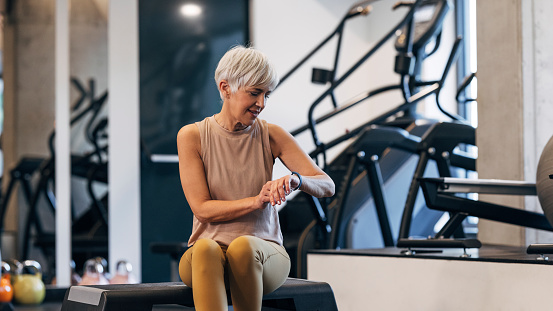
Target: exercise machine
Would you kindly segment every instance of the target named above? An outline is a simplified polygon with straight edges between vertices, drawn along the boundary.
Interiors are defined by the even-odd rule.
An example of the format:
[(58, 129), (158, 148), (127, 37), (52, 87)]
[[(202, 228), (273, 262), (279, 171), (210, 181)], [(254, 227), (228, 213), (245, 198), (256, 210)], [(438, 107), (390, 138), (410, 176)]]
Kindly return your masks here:
[[(82, 261), (95, 255), (107, 256), (107, 193), (100, 197), (95, 193), (93, 183), (107, 184), (107, 127), (108, 123), (106, 118), (100, 118), (100, 113), (108, 97), (107, 91), (98, 97), (94, 95), (95, 86), (94, 81), (90, 80), (90, 92), (86, 92), (83, 87), (77, 79), (72, 78), (71, 83), (81, 92), (81, 96), (72, 107), (74, 115), (69, 123), (72, 127), (86, 119), (84, 127), (86, 141), (92, 145), (92, 151), (81, 154), (71, 154), (71, 175), (86, 179), (87, 191), (92, 205), (78, 216), (72, 205), (72, 231), (73, 235), (72, 246), (73, 253), (82, 255)], [(23, 229), (22, 246), (19, 257), (28, 259), (32, 245), (36, 246), (43, 254), (47, 261), (46, 279), (53, 275), (55, 256), (55, 234), (47, 230), (48, 222), (41, 217), (55, 214), (56, 208), (54, 192), (55, 168), (55, 151), (54, 147), (55, 131), (49, 135), (48, 144), (50, 154), (49, 158), (29, 157), (23, 157), (10, 173), (11, 180), (0, 204), (0, 229), (3, 228), (5, 214), (11, 197), (18, 181), (22, 186), (23, 192), (28, 208), (24, 216), (25, 224)], [(46, 211), (40, 208), (46, 204)]]
[[(340, 78), (330, 81), (331, 85), (311, 106), (309, 111), (308, 124), (291, 133), (295, 135), (310, 129), (317, 149), (309, 154), (316, 160), (322, 155), (322, 166), (336, 183), (336, 196), (331, 200), (319, 200), (304, 194), (289, 201), (280, 213), (281, 222), (286, 246), (292, 257), (292, 266), (298, 268), (290, 274), (305, 277), (306, 270), (304, 266), (306, 250), (314, 248), (339, 248), (348, 247), (347, 235), (353, 215), (368, 201), (374, 199), (384, 246), (394, 245), (394, 239), (383, 199), (382, 184), (399, 170), (406, 161), (414, 155), (422, 155), (424, 164), (439, 157), (427, 153), (430, 142), (438, 144), (440, 137), (437, 133), (448, 125), (437, 126), (433, 135), (428, 135), (422, 144), (420, 139), (431, 127), (433, 122), (422, 122), (412, 112), (419, 101), (435, 94), (437, 106), (447, 115), (456, 120), (461, 118), (442, 109), (439, 102), (439, 94), (450, 68), (455, 61), (460, 40), (456, 41), (441, 80), (437, 81), (420, 81), (420, 71), (423, 60), (437, 50), (441, 34), (441, 24), (449, 6), (448, 1), (418, 1), (410, 4), (402, 3), (411, 7), (404, 20), (390, 32)], [(397, 35), (395, 44), (398, 55), (396, 59), (395, 70), (401, 77), (399, 84), (385, 87), (363, 94), (317, 119), (313, 117), (315, 108), (327, 96), (333, 97), (333, 91), (341, 83), (360, 65), (388, 40), (394, 35)], [(327, 143), (322, 143), (317, 136), (316, 125), (376, 95), (391, 90), (401, 90), (405, 102), (344, 135)], [(469, 130), (461, 132), (468, 135), (454, 144), (434, 148), (453, 155), (454, 159), (465, 158), (462, 162), (470, 168), (474, 167), (474, 161), (463, 156), (455, 157), (453, 150), (458, 143), (474, 141), (474, 129), (464, 125), (458, 125)], [(356, 141), (329, 163), (325, 156), (327, 150), (353, 137)], [(423, 9), (433, 14), (417, 15), (419, 19), (413, 17), (417, 9)], [(378, 140), (379, 135), (390, 137), (390, 141)], [(434, 44), (430, 51), (426, 48), (429, 43)], [(403, 150), (390, 152), (390, 147)], [(382, 171), (378, 162), (384, 165)], [(361, 151), (366, 156), (359, 157)], [(382, 126), (395, 126), (389, 129)], [(452, 143), (457, 137), (452, 136)], [(417, 190), (411, 197), (416, 197)], [(451, 125), (452, 130), (457, 125)]]
[[(553, 170), (553, 136), (546, 145), (541, 155), (538, 163), (536, 181), (535, 183), (522, 181), (456, 178), (424, 178), (420, 180), (428, 207), (438, 210), (450, 212), (451, 217), (437, 235), (430, 239), (417, 241), (417, 247), (431, 247), (433, 241), (441, 240), (441, 244), (435, 247), (443, 248), (452, 247), (448, 245), (464, 243), (464, 241), (450, 238), (451, 234), (463, 219), (469, 216), (546, 231), (553, 231), (553, 183), (551, 174)], [(518, 209), (498, 204), (487, 202), (478, 198), (462, 196), (468, 193), (500, 195), (531, 196), (537, 196), (544, 213), (540, 213)], [(530, 245), (526, 251), (531, 254), (542, 254), (540, 258), (544, 259), (543, 254), (553, 253), (553, 245)], [(478, 240), (468, 241), (477, 247), (482, 244)]]

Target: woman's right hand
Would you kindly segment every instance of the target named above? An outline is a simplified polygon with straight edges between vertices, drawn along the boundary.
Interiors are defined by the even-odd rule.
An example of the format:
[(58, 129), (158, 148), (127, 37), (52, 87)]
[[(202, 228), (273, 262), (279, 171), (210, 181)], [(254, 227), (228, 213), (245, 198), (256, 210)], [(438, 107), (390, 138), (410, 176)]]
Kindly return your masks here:
[(266, 182), (265, 184), (256, 198), (258, 203), (261, 206), (258, 208), (264, 208), (267, 202), (273, 206), (282, 204), (286, 200), (286, 196), (292, 192), (291, 189), (292, 176), (288, 175), (278, 179)]
[(256, 209), (264, 209), (267, 203), (271, 203), (271, 205), (275, 205), (271, 202), (271, 183), (269, 180), (262, 188), (259, 193), (255, 198), (255, 205)]

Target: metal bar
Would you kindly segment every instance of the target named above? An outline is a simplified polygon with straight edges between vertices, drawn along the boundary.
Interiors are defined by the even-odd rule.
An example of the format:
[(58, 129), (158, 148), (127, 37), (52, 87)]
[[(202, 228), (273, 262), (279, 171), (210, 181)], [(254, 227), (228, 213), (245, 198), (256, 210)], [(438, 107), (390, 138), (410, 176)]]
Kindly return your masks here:
[[(44, 231), (39, 220), (37, 218), (38, 208), (38, 204), (39, 198), (41, 193), (46, 193), (47, 182), (49, 177), (41, 174), (41, 177), (38, 184), (35, 192), (33, 195), (29, 208), (25, 225), (23, 237), (23, 243), (22, 258), (28, 258), (29, 251), (31, 238), (31, 232), (33, 224), (35, 225), (35, 229), (38, 236), (44, 235)], [(70, 228), (71, 220), (69, 220), (68, 225)], [(58, 215), (58, 213), (55, 214)]]
[(373, 197), (376, 210), (381, 230), (383, 241), (385, 246), (394, 246), (394, 242), (389, 221), (385, 200), (383, 194), (383, 180), (382, 175), (379, 164), (377, 159), (368, 159), (364, 161), (370, 188)]
[[(427, 97), (432, 94), (434, 94), (439, 87), (438, 83), (436, 83), (415, 94), (410, 98), (410, 102), (403, 103), (399, 106), (392, 109), (367, 122), (346, 134), (331, 141), (325, 144), (325, 148), (327, 149), (331, 148), (348, 139), (355, 136), (368, 126), (373, 124), (377, 124), (383, 122), (391, 116), (399, 112), (404, 110), (410, 106), (415, 104), (419, 101)], [(308, 154), (313, 158), (317, 156), (317, 155), (321, 153), (321, 148), (317, 148)]]
[(501, 205), (454, 196), (450, 194), (440, 193), (439, 186), (437, 183), (422, 179), (421, 184), (428, 208), (456, 213), (465, 213), (469, 215), (485, 219), (526, 227), (549, 231), (553, 231), (553, 228), (547, 219), (544, 214), (513, 208)]
[(396, 31), (402, 27), (409, 21), (413, 18), (414, 13), (419, 4), (420, 4), (421, 0), (417, 0), (404, 19), (399, 23), (390, 31), (370, 50), (358, 61), (337, 80), (333, 82), (331, 86), (320, 96), (315, 101), (310, 107), (308, 116), (308, 120), (309, 126), (312, 132), (313, 140), (316, 146), (320, 144), (315, 128), (316, 123), (313, 117), (316, 106), (320, 104), (324, 98), (325, 98), (348, 77), (362, 64), (378, 50), (388, 40), (394, 35)]
[(329, 235), (331, 232), (331, 227), (328, 222), (327, 213), (325, 209), (324, 210), (317, 198), (306, 193), (303, 193), (307, 196), (318, 226), (321, 231), (322, 237), (321, 242), (321, 248), (328, 248), (328, 243), (327, 245)]
[(446, 65), (444, 69), (444, 71), (440, 80), (440, 84), (443, 85), (445, 82), (447, 76), (453, 64), (456, 60), (459, 54), (459, 48), (462, 41), (462, 37), (457, 37), (452, 48), (452, 50), (449, 57)]
[[(391, 85), (376, 89), (367, 93), (364, 93), (357, 96), (352, 100), (348, 103), (343, 105), (324, 115), (316, 119), (317, 125), (336, 115), (345, 111), (370, 98), (371, 97), (390, 90), (399, 89), (399, 85)], [(309, 129), (309, 125), (307, 124), (295, 130), (291, 131), (291, 135), (295, 136), (300, 133), (308, 129)]]
[(335, 207), (335, 209), (332, 226), (332, 230), (329, 242), (330, 248), (335, 248), (339, 247), (339, 237), (342, 233), (345, 226), (341, 226), (343, 214), (351, 186), (354, 179), (354, 173), (357, 166), (357, 160), (355, 156), (352, 156), (347, 170), (345, 183), (341, 188), (341, 190), (338, 196), (338, 201)]
[(440, 184), (439, 191), (446, 193), (470, 193), (519, 195), (536, 195), (536, 184), (531, 182), (506, 180), (482, 179), (452, 178), (438, 178), (436, 179), (427, 179), (430, 181), (432, 180)]
[[(337, 28), (318, 45), (312, 50), (303, 58), (290, 70), (281, 78), (279, 83), (277, 87), (279, 86), (286, 80), (298, 69), (333, 37), (345, 25), (345, 21), (356, 16), (361, 15), (367, 15), (371, 10), (363, 10), (363, 8), (359, 9), (359, 6), (368, 5), (379, 0), (369, 0), (367, 1), (362, 1), (353, 5), (348, 11), (348, 12), (343, 18), (340, 22)], [(337, 62), (337, 56), (336, 59), (335, 65)]]
[(298, 69), (310, 58), (332, 38), (338, 31), (343, 22), (343, 19), (339, 26), (335, 30), (310, 52), (302, 59), (289, 71), (281, 78), (279, 83), (275, 89), (277, 88), (286, 80)]
[[(12, 177), (8, 186), (7, 191), (2, 199), (2, 201), (0, 207), (0, 234), (2, 234), (4, 230), (4, 225), (5, 215), (7, 210), (9, 199), (13, 190), (13, 188), (17, 179), (13, 178), (13, 174), (12, 173)], [(0, 248), (1, 250), (2, 243), (2, 239), (0, 239)]]
[(334, 81), (336, 74), (338, 63), (342, 42), (344, 25), (345, 19), (340, 25), (338, 29), (338, 40), (336, 48), (334, 64), (333, 65), (332, 77), (332, 81)]
[(429, 156), (428, 151), (424, 150), (420, 154), (419, 160), (414, 174), (410, 185), (407, 197), (405, 204), (400, 226), (399, 239), (404, 238), (408, 238), (410, 230), (414, 208), (419, 188), (419, 178), (423, 176), (427, 165), (429, 160)]
[(435, 238), (449, 238), (454, 232), (458, 230), (459, 227), (468, 215), (464, 213), (457, 213), (450, 215), (450, 218), (446, 224), (442, 227), (438, 233), (436, 233)]
[(527, 254), (553, 254), (553, 244), (550, 244), (541, 243), (537, 244), (532, 244), (528, 246), (527, 250)]
[(451, 177), (450, 165), (449, 160), (443, 157), (442, 155), (438, 155), (435, 159), (436, 164), (438, 169), (439, 176), (446, 177)]

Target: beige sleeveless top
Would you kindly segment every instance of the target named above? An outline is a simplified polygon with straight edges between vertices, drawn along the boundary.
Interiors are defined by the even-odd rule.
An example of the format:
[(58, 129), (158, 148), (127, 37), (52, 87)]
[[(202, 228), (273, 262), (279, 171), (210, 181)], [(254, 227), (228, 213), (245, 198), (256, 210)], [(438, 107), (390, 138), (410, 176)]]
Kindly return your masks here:
[[(210, 194), (213, 200), (234, 200), (256, 196), (266, 182), (272, 179), (272, 174), (274, 161), (270, 147), (268, 125), (266, 121), (257, 118), (252, 125), (241, 131), (229, 131), (220, 126), (212, 116), (196, 123), (200, 132), (201, 144), (201, 156), (205, 169), (205, 173)], [(272, 241), (282, 245), (282, 235), (279, 223), (278, 214), (275, 208), (268, 203), (264, 209), (258, 210), (230, 221), (209, 223), (201, 223), (194, 215), (192, 232), (188, 244), (193, 245), (195, 241), (201, 238), (210, 238), (223, 245), (228, 245), (236, 238), (243, 235), (249, 235)]]

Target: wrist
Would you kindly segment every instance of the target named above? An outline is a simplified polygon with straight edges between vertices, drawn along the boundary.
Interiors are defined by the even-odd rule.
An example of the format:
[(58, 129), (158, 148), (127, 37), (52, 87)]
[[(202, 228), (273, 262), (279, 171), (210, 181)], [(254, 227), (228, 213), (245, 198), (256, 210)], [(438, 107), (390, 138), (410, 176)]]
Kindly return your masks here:
[(253, 199), (252, 203), (250, 207), (251, 211), (257, 210), (263, 207), (264, 205), (264, 203), (262, 198), (260, 195), (256, 195), (258, 196), (253, 197)]
[(296, 175), (298, 177), (299, 181), (298, 186), (295, 188), (291, 190), (294, 191), (299, 190), (302, 184), (302, 177), (299, 173), (295, 172), (291, 172), (291, 175)]

